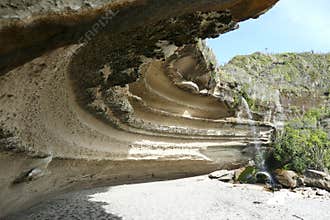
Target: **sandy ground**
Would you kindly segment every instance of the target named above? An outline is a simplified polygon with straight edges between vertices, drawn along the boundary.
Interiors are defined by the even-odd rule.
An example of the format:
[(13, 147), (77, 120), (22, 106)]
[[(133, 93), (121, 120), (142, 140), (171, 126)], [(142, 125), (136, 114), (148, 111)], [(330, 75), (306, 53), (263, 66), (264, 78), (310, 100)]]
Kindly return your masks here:
[(105, 219), (164, 220), (181, 219), (185, 220), (228, 219), (277, 219), (311, 219), (326, 220), (330, 219), (330, 194), (326, 192), (324, 196), (319, 196), (315, 195), (315, 191), (308, 189), (297, 192), (291, 192), (288, 190), (283, 190), (273, 193), (264, 190), (262, 186), (250, 185), (236, 185), (224, 183), (216, 180), (211, 180), (204, 176), (176, 180), (117, 186), (115, 187), (101, 188), (67, 194), (58, 197), (38, 205), (32, 208), (7, 219), (23, 220), (36, 219)]

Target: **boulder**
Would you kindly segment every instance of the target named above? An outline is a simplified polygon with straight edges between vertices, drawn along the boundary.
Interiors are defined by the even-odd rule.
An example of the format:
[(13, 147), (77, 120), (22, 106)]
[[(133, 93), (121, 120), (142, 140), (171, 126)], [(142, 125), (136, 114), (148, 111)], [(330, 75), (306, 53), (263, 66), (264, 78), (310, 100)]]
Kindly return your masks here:
[(44, 175), (44, 171), (38, 168), (34, 168), (34, 169), (29, 170), (25, 172), (22, 172), (13, 182), (13, 184), (18, 184), (20, 183), (32, 181), (37, 179), (43, 176)]
[(298, 186), (299, 180), (298, 181), (299, 177), (298, 174), (293, 171), (290, 170), (278, 169), (276, 170), (275, 171), (275, 177), (278, 182), (285, 187), (291, 188), (295, 188)]
[(241, 173), (238, 178), (238, 181), (241, 183), (256, 183), (256, 173), (257, 171), (255, 166), (247, 166)]
[(218, 170), (220, 171), (216, 171), (210, 174), (209, 173), (209, 178), (214, 179), (218, 179), (219, 181), (226, 182), (230, 182), (234, 180), (235, 172), (235, 170)]
[(319, 179), (328, 178), (330, 177), (329, 174), (326, 173), (321, 171), (309, 169), (305, 171), (304, 176), (306, 177)]
[(194, 93), (199, 93), (199, 88), (197, 84), (191, 81), (181, 81), (183, 82), (179, 82), (175, 83), (175, 85), (184, 90)]
[(242, 173), (243, 173), (246, 168), (247, 167), (241, 167), (243, 168), (236, 169), (234, 173), (234, 181), (237, 182), (239, 181), (239, 178)]
[(265, 171), (260, 171), (256, 173), (256, 179), (258, 183), (266, 183), (271, 184), (273, 183), (272, 176), (270, 175), (271, 174)]
[(316, 187), (322, 189), (326, 189), (324, 190), (330, 191), (330, 175), (326, 173), (321, 171), (311, 170), (307, 170), (304, 174), (304, 181), (305, 185), (312, 187)]
[(200, 90), (200, 94), (207, 95), (209, 91), (206, 89), (202, 89), (204, 90)]

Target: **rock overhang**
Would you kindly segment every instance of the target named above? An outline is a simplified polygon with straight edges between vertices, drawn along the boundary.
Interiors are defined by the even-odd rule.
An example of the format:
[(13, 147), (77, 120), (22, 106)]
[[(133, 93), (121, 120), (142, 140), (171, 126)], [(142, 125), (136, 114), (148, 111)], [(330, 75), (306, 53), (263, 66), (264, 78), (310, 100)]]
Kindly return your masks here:
[[(5, 72), (52, 49), (79, 42), (80, 38), (95, 26), (100, 19), (105, 16), (110, 18), (106, 23), (106, 27), (103, 27), (96, 32), (120, 32), (138, 27), (143, 28), (150, 22), (155, 23), (155, 22), (194, 13), (194, 12), (229, 11), (233, 21), (237, 22), (258, 16), (274, 5), (279, 0), (272, 0), (268, 1), (256, 0), (251, 1), (243, 0), (213, 0), (193, 1), (189, 0), (173, 1), (147, 0), (127, 1), (108, 1), (87, 1), (88, 4), (79, 1), (75, 4), (64, 4), (71, 1), (54, 2), (43, 6), (40, 2), (35, 2), (25, 5), (21, 2), (4, 2), (0, 11), (0, 40), (2, 43), (0, 47), (1, 65), (1, 73)], [(217, 35), (221, 33), (213, 33)]]
[[(0, 144), (2, 163), (17, 158), (16, 163), (7, 163), (14, 168), (9, 172), (1, 170), (8, 178), (1, 182), (3, 189), (2, 195), (9, 198), (8, 202), (1, 204), (5, 214), (26, 207), (25, 201), (35, 202), (50, 193), (97, 185), (180, 177), (201, 174), (222, 167), (238, 166), (252, 156), (244, 153), (256, 139), (250, 128), (251, 123), (257, 126), (260, 131), (257, 138), (260, 143), (268, 144), (272, 127), (269, 123), (235, 119), (235, 109), (226, 98), (218, 96), (215, 91), (217, 84), (210, 76), (215, 67), (211, 61), (207, 60), (200, 45), (200, 38), (214, 37), (236, 28), (239, 21), (258, 16), (277, 1), (211, 0), (195, 1), (149, 1), (94, 1), (100, 3), (96, 8), (90, 7), (81, 9), (77, 5), (70, 9), (50, 5), (48, 9), (41, 10), (31, 1), (31, 6), (19, 5), (23, 11), (13, 17), (1, 11), (0, 44), (0, 95)], [(28, 177), (33, 170), (38, 170), (38, 177)], [(17, 178), (27, 180), (17, 183)], [(25, 195), (25, 200), (17, 199)], [(47, 188), (49, 184), (53, 185), (52, 189)]]

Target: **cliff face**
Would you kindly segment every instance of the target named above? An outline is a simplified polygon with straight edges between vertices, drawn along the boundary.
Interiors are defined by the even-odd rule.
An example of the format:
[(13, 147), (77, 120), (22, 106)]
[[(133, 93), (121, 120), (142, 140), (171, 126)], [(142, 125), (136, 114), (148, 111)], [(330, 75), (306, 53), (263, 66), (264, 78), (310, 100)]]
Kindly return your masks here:
[[(215, 64), (200, 38), (216, 37), (237, 27), (237, 22), (260, 15), (277, 1), (218, 0), (188, 1), (122, 1), (32, 1), (1, 1), (0, 6), (0, 106), (0, 208), (2, 216), (29, 206), (56, 193), (99, 185), (173, 178), (201, 174), (220, 168), (238, 166), (252, 157), (251, 146), (256, 142), (267, 145), (273, 128), (272, 123), (236, 117), (240, 109), (233, 105), (234, 98), (229, 95), (223, 95), (214, 76)], [(251, 130), (250, 125), (256, 126), (259, 131), (257, 135)]]
[(289, 120), (301, 116), (310, 109), (315, 108), (330, 108), (330, 100), (329, 96), (330, 84), (330, 54), (314, 54), (313, 52), (307, 53), (296, 53), (268, 54), (256, 53), (245, 56), (238, 56), (234, 58), (227, 64), (221, 67), (218, 76), (219, 81), (226, 83), (235, 83), (237, 86), (237, 90), (241, 91), (249, 101), (250, 106), (256, 114), (262, 115), (265, 117), (270, 117), (272, 122)]

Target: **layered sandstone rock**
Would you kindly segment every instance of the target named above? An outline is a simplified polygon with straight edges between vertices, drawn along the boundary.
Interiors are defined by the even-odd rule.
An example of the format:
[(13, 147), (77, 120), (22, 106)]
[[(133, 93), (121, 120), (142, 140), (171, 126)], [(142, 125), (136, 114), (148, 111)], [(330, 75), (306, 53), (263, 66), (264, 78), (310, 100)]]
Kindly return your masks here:
[[(217, 82), (211, 77), (216, 65), (199, 39), (216, 36), (236, 28), (239, 21), (258, 16), (277, 1), (216, 0), (208, 1), (95, 1), (49, 1), (23, 1), (5, 1), (0, 4), (0, 75), (0, 187), (0, 208), (2, 216), (26, 207), (55, 193), (98, 185), (172, 178), (206, 173), (219, 168), (238, 166), (253, 157), (253, 145), (257, 143), (267, 145), (273, 128), (270, 123), (235, 117), (240, 110), (233, 102), (232, 97), (225, 95), (217, 88)], [(257, 133), (250, 129), (252, 125), (256, 127)]]

